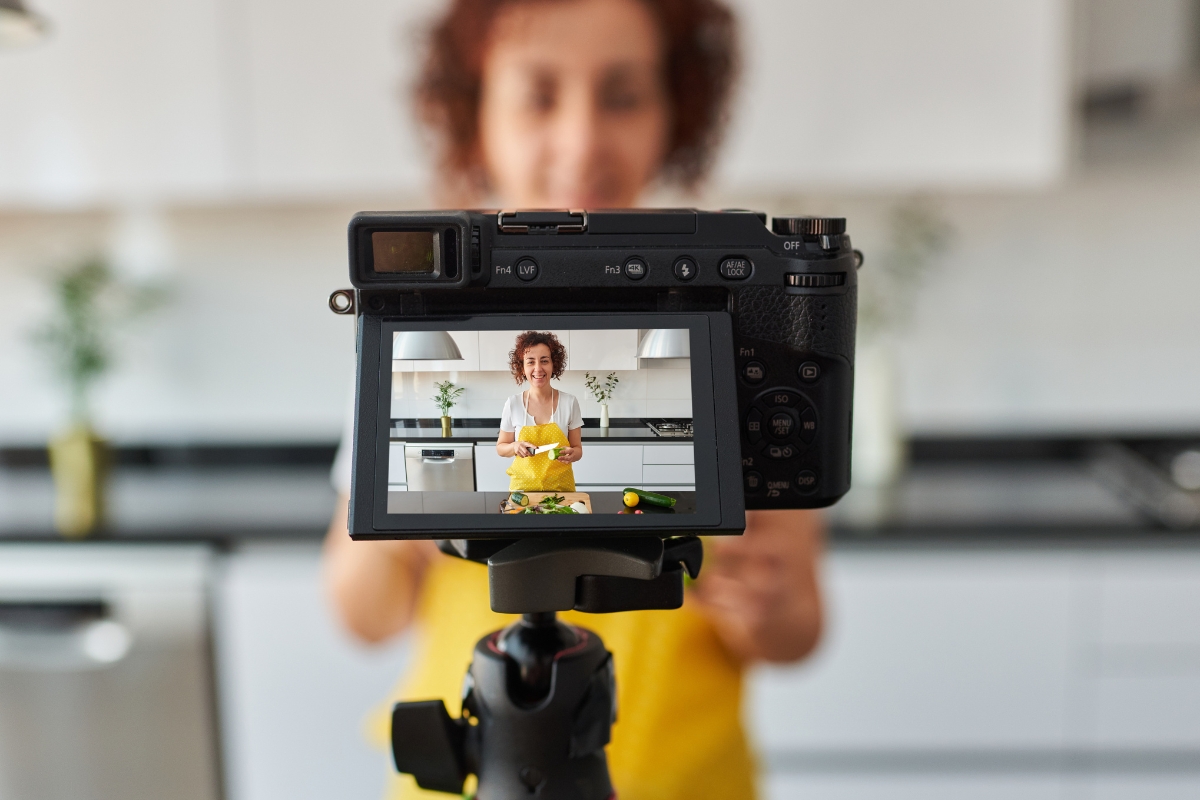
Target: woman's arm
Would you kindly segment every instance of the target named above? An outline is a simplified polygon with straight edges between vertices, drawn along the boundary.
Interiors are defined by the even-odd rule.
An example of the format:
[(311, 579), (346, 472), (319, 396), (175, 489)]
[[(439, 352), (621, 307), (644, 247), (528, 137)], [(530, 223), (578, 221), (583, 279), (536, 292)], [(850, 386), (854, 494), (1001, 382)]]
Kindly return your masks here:
[(714, 625), (727, 648), (742, 661), (788, 662), (801, 659), (814, 649), (821, 635), (823, 615), (817, 567), (823, 545), (823, 519), (817, 512), (796, 510), (767, 511), (746, 511), (747, 529), (741, 537), (712, 537), (706, 540), (706, 557), (698, 580), (692, 586), (691, 598)]
[(355, 635), (369, 642), (380, 642), (404, 630), (413, 620), (421, 587), (430, 561), (437, 555), (436, 546), (430, 541), (407, 540), (356, 542), (350, 539), (347, 525), (348, 497), (341, 494), (324, 543), (323, 566), (325, 587), (340, 620)]
[(576, 428), (568, 431), (568, 447), (563, 448), (557, 460), (566, 463), (572, 463), (578, 461), (582, 458), (582, 441), (581, 428)]

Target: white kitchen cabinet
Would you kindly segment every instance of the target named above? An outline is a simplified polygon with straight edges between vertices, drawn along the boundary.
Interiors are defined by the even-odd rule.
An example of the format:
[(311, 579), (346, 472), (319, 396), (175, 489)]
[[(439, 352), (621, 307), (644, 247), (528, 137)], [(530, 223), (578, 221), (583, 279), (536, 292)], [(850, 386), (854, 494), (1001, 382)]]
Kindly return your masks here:
[(873, 552), (836, 552), (824, 564), (828, 627), (817, 655), (797, 666), (762, 669), (755, 678), (751, 704), (760, 741), (767, 750), (952, 750), (998, 748), (1053, 748), (1062, 746), (1068, 733), (1068, 685), (1074, 665), (1072, 580), (1076, 563), (1069, 554), (980, 551), (944, 552), (882, 550)]
[[(479, 335), (479, 369), (484, 370), (510, 372), (509, 355), (514, 347), (516, 338), (526, 329), (506, 331), (481, 331)], [(571, 353), (571, 330), (550, 330), (567, 349), (569, 358)]]
[(387, 700), (408, 662), (407, 638), (398, 638), (382, 645), (368, 645), (353, 638), (338, 622), (322, 586), (320, 545), (316, 543), (241, 547), (226, 557), (214, 586), (214, 641), (221, 706), (227, 799), (254, 800), (381, 797), (391, 765), (386, 749), (367, 740), (366, 721), (387, 710)]
[(771, 767), (766, 783), (769, 798), (974, 798), (1045, 797), (1060, 800), (1171, 800), (1200, 796), (1200, 735), (1200, 660), (1194, 609), (1200, 589), (1200, 552), (1195, 547), (1161, 548), (1114, 547), (1107, 552), (1090, 549), (836, 547), (823, 564), (828, 629), (816, 655), (798, 666), (760, 668), (751, 680), (752, 727)]
[(644, 464), (642, 468), (642, 480), (647, 484), (660, 484), (664, 485), (679, 484), (695, 485), (695, 470), (692, 464)]
[(500, 456), (496, 451), (495, 442), (477, 444), (474, 451), (476, 491), (482, 492), (497, 491), (505, 492), (509, 490), (511, 477), (505, 473), (512, 462), (511, 458)]
[(662, 445), (643, 445), (643, 465), (663, 465), (694, 464), (694, 444), (686, 444)]
[(1089, 599), (1095, 600), (1096, 613), (1082, 633), (1090, 658), (1091, 669), (1083, 676), (1081, 691), (1094, 705), (1089, 723), (1081, 727), (1081, 735), (1089, 745), (1116, 748), (1171, 748), (1200, 750), (1200, 553), (1189, 550), (1178, 552), (1127, 552), (1104, 554), (1093, 559), (1087, 586)]
[[(6, 53), (0, 79), (0, 200), (11, 205), (135, 199), (142, 202), (283, 198), (419, 191), (428, 184), (430, 158), (399, 87), (410, 85), (423, 49), (407, 41), (443, 4), (435, 0), (357, 0), (297, 8), (284, 0), (188, 2), (48, 0), (42, 10), (54, 21), (53, 36), (37, 47)], [(1069, 105), (1068, 0), (737, 0), (747, 65), (731, 116), (730, 144), (716, 180), (729, 188), (774, 191), (817, 186), (910, 188), (1036, 184), (1058, 178), (1067, 160)]]
[(233, 131), (237, 121), (230, 113), (225, 59), (228, 34), (220, 1), (162, 2), (155, 0), (116, 0), (100, 3), (81, 0), (31, 4), (53, 22), (49, 39), (34, 47), (4, 52), (0, 81), (0, 200), (6, 205), (48, 205), (209, 198), (229, 193), (234, 178)]
[(895, 188), (1038, 185), (1059, 179), (1067, 165), (1071, 103), (1069, 75), (1070, 3), (1066, 0), (736, 0), (747, 62), (742, 90), (736, 93), (728, 148), (718, 167), (718, 183), (747, 190), (804, 191), (816, 187)]
[(637, 369), (638, 331), (633, 329), (613, 330), (572, 330), (571, 335), (568, 365), (569, 369), (602, 372)]
[(823, 774), (818, 772), (814, 774), (790, 774), (772, 775), (765, 781), (764, 792), (765, 800), (1076, 800), (1074, 796), (1064, 796), (1063, 779), (1056, 775), (987, 774), (983, 775), (943, 774)]
[(608, 485), (635, 486), (640, 485), (642, 478), (642, 445), (622, 444), (606, 444), (588, 441), (584, 442), (584, 456), (572, 465), (577, 485)]

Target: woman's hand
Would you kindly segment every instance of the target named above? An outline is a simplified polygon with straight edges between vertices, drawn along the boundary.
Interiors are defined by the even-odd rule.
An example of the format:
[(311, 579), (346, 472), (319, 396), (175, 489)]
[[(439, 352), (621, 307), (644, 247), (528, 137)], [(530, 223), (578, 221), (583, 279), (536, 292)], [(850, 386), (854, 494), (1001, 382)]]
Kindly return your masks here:
[(525, 441), (518, 441), (514, 443), (514, 454), (518, 457), (531, 457), (536, 452), (536, 445)]
[(582, 447), (575, 447), (567, 446), (561, 448), (557, 461), (565, 463), (572, 463), (580, 460), (582, 453)]
[(699, 579), (693, 584), (690, 598), (712, 622), (726, 647), (744, 662), (760, 661), (783, 662), (798, 660), (811, 652), (819, 639), (822, 625), (822, 609), (817, 573), (823, 530), (821, 515), (810, 511), (746, 511), (747, 531), (740, 537), (712, 537), (706, 540), (705, 558)]

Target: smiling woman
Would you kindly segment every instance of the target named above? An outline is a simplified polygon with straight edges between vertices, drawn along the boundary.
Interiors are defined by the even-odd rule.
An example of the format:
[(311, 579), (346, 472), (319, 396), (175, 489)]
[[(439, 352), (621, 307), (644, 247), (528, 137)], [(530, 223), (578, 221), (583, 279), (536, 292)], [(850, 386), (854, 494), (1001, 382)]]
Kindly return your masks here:
[[(529, 389), (509, 397), (503, 409), (496, 449), (501, 457), (515, 457), (507, 472), (511, 478), (510, 489), (514, 491), (558, 491), (573, 492), (577, 489), (571, 464), (580, 460), (583, 454), (581, 431), (583, 421), (578, 401), (574, 396), (553, 388), (549, 381), (562, 376), (566, 366), (566, 350), (555, 335), (549, 332), (526, 331), (518, 336), (510, 356), (510, 366), (516, 383), (530, 382)], [(558, 445), (549, 455), (557, 454), (556, 458), (538, 458), (546, 446)]]

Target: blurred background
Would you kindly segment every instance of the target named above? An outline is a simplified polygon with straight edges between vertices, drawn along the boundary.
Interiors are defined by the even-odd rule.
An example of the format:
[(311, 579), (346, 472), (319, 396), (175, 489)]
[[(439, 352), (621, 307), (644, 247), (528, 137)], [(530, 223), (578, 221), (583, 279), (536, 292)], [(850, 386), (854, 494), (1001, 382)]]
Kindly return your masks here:
[[(1200, 1), (1189, 0), (738, 0), (747, 64), (716, 174), (697, 198), (662, 192), (653, 203), (843, 216), (864, 253), (853, 491), (833, 512), (826, 576), (830, 625), (818, 655), (798, 667), (759, 670), (751, 684), (750, 724), (763, 754), (764, 785), (771, 798), (1194, 798), (1200, 791)], [(354, 324), (328, 312), (327, 295), (346, 284), (345, 224), (355, 210), (429, 207), (431, 160), (406, 99), (423, 22), (442, 6), (435, 0), (345, 0), (341, 2), (0, 0), (0, 575), (0, 797), (377, 798), (388, 762), (364, 740), (365, 717), (403, 668), (407, 644), (367, 650), (337, 629), (318, 591), (318, 547), (334, 501), (327, 473), (350, 399)], [(112, 446), (105, 533), (88, 541), (62, 542), (45, 445), (67, 425), (72, 405), (47, 356), (48, 326), (89, 262), (143, 314), (115, 334), (89, 401), (94, 428)]]

